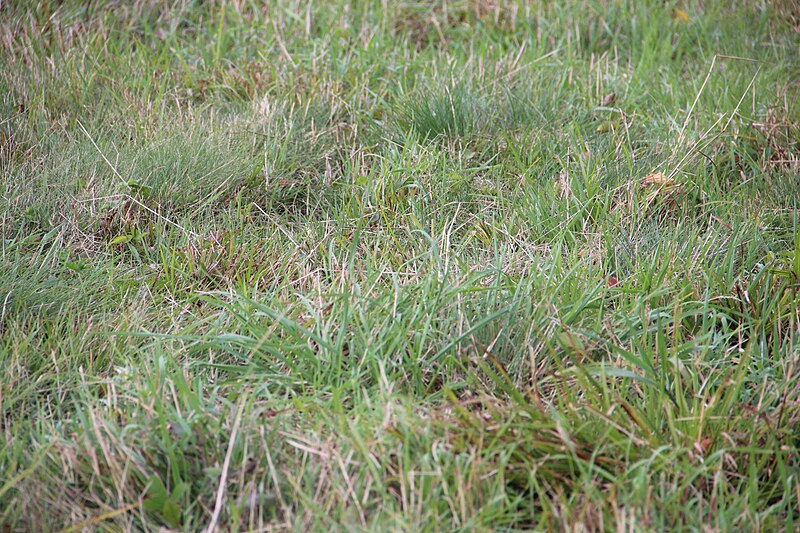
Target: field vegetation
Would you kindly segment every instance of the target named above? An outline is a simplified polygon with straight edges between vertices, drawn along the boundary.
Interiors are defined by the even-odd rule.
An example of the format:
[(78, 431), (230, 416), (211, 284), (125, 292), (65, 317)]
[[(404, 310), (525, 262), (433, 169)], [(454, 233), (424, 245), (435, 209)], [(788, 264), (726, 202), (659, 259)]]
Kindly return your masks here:
[(793, 1), (518, 0), (352, 1), (145, 0), (108, 2), (0, 1), (0, 523), (2, 531), (486, 531), (490, 530), (653, 531), (796, 531), (800, 526), (800, 10)]

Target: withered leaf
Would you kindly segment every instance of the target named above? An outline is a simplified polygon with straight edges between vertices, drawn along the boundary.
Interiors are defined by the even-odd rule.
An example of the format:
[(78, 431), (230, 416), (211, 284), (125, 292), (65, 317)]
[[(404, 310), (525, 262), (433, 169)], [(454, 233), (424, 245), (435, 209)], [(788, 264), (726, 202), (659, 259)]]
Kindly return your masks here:
[(674, 179), (668, 176), (661, 172), (657, 172), (647, 175), (642, 181), (642, 186), (670, 186), (675, 185)]
[(689, 16), (687, 12), (681, 9), (676, 7), (672, 12), (672, 16), (673, 20), (680, 22), (684, 22), (684, 23), (689, 21)]

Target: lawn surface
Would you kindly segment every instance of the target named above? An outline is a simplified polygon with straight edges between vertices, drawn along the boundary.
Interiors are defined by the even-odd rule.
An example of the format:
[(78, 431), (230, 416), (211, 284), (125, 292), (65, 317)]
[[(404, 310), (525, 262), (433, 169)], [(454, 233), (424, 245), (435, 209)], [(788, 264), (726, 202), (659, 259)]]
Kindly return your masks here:
[(796, 2), (579, 0), (531, 3), (512, 0), (261, 2), (242, 1), (29, 2), (0, 2), (0, 519), (1, 531), (278, 530), (314, 531), (663, 530), (796, 530), (800, 525), (800, 12)]

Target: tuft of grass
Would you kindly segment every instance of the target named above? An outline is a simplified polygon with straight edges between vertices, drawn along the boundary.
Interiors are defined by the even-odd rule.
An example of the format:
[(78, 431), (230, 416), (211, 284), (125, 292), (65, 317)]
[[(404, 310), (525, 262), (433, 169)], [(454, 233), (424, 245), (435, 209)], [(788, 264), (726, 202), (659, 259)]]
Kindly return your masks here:
[(410, 129), (418, 135), (423, 141), (437, 138), (448, 139), (457, 139), (466, 137), (476, 132), (482, 123), (488, 119), (484, 110), (485, 106), (477, 95), (471, 94), (462, 87), (456, 86), (437, 93), (420, 95), (412, 97), (402, 107), (398, 126), (404, 129)]

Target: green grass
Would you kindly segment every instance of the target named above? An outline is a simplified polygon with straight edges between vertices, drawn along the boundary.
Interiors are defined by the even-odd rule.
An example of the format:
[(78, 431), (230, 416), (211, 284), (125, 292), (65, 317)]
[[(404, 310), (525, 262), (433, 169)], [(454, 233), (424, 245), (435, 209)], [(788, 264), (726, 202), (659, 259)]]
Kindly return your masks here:
[(421, 2), (157, 2), (5, 2), (0, 9), (0, 521), (4, 531), (275, 530), (391, 531), (498, 530), (797, 530), (800, 517), (800, 106), (799, 13), (792, 2), (475, 1)]

